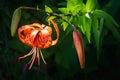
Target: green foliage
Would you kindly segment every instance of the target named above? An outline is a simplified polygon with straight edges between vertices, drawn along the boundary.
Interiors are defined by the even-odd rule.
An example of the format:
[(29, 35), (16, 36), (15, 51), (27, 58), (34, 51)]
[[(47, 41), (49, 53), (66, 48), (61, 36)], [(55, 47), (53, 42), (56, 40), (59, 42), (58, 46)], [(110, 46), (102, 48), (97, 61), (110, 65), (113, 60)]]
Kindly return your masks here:
[(73, 14), (74, 15), (75, 15), (83, 8), (83, 4), (82, 0), (73, 0), (75, 1), (71, 0), (68, 0), (67, 3), (67, 11)]
[(50, 12), (50, 13), (53, 12), (51, 8), (46, 5), (45, 6), (45, 11)]
[[(114, 78), (119, 77), (120, 71), (119, 66), (120, 54), (120, 30), (118, 22), (120, 24), (119, 17), (120, 19), (119, 12), (120, 0), (111, 0), (99, 1), (99, 6), (96, 0), (44, 0), (38, 1), (32, 0), (26, 1), (20, 0), (12, 0), (7, 2), (2, 0), (0, 4), (0, 11), (1, 11), (0, 15), (1, 19), (0, 24), (0, 60), (0, 80), (55, 80), (90, 80), (88, 79), (95, 80), (106, 80)], [(20, 42), (16, 33), (19, 24), (21, 27), (21, 25), (30, 24), (34, 22), (39, 22), (39, 23), (48, 25), (50, 24), (46, 22), (49, 18), (53, 18), (57, 23), (59, 27), (60, 31), (60, 38), (57, 44), (47, 49), (42, 50), (44, 56), (46, 61), (47, 61), (47, 65), (44, 64), (41, 59), (40, 66), (40, 74), (37, 73), (37, 65), (34, 65), (32, 69), (23, 73), (22, 70), (23, 66), (28, 62), (31, 57), (29, 57), (19, 62), (15, 63), (15, 59), (29, 52), (31, 48)], [(86, 64), (85, 69), (81, 70), (79, 64), (78, 58), (75, 49), (74, 44), (73, 46), (72, 32), (74, 29), (72, 26), (65, 21), (71, 22), (70, 23), (75, 26), (76, 29), (80, 31), (82, 35), (84, 40)], [(38, 6), (39, 7), (38, 9), (34, 10), (30, 10), (22, 9), (22, 14), (21, 16), (21, 11), (20, 6), (28, 6), (34, 7)], [(50, 15), (43, 12), (39, 12), (39, 9), (45, 10), (46, 11), (50, 13), (55, 13), (54, 15)], [(56, 36), (54, 29), (53, 30), (53, 34), (52, 36), (54, 40), (55, 34)], [(11, 26), (10, 28), (10, 24), (11, 22)], [(13, 37), (10, 36), (15, 36)]]
[[(99, 27), (98, 19), (95, 17), (93, 17), (92, 25), (94, 25), (92, 27), (95, 40), (95, 41), (97, 48), (97, 52), (100, 53), (100, 46), (101, 48), (100, 44), (101, 45), (100, 41), (101, 39), (100, 35), (101, 37), (100, 33), (101, 34)], [(99, 59), (99, 54), (97, 55), (98, 57)]]
[(66, 22), (62, 22), (63, 30), (65, 31), (67, 28), (68, 24)]
[(113, 24), (118, 27), (119, 27), (118, 23), (111, 17), (113, 16), (111, 16), (105, 12), (101, 10), (95, 10), (94, 12), (93, 10), (93, 15), (97, 16), (95, 17), (103, 18), (110, 23), (111, 23), (111, 26)]
[(87, 12), (91, 12), (92, 11), (96, 8), (97, 2), (97, 0), (87, 0), (86, 4), (86, 8)]
[[(103, 44), (100, 42), (102, 42), (101, 35), (103, 31), (102, 29), (103, 29), (102, 27), (106, 24), (105, 21), (106, 22), (111, 25), (113, 25), (119, 27), (118, 23), (113, 19), (111, 15), (110, 15), (104, 11), (103, 10), (99, 10), (96, 5), (97, 5), (97, 0), (87, 0), (85, 5), (82, 0), (78, 0), (74, 1), (72, 0), (68, 0), (67, 3), (67, 7), (63, 7), (58, 9), (64, 14), (71, 14), (71, 16), (68, 16), (66, 20), (70, 21), (70, 22), (76, 26), (77, 29), (78, 27), (81, 31), (86, 37), (89, 43), (91, 43), (91, 41), (92, 40), (93, 40), (92, 38), (94, 38), (94, 39), (93, 43), (95, 41), (96, 46), (97, 52), (98, 54), (101, 50), (100, 51), (101, 46), (99, 45)], [(112, 32), (114, 36), (117, 35), (116, 38), (119, 39), (118, 34), (119, 36), (119, 32), (115, 29), (117, 28), (114, 27), (113, 31), (111, 27), (111, 29), (109, 28)], [(64, 30), (69, 26), (63, 23)], [(102, 18), (104, 22), (102, 22), (101, 24), (101, 20)], [(105, 26), (109, 27), (111, 26), (107, 25)], [(92, 37), (93, 36), (92, 33), (94, 34), (94, 37)], [(65, 18), (64, 16), (63, 18)]]
[(91, 35), (91, 28), (92, 24), (91, 26), (92, 20), (93, 19), (89, 19), (91, 18), (86, 16), (90, 16), (88, 15), (90, 14), (86, 13), (83, 19), (83, 25), (85, 29), (85, 34), (87, 38), (89, 43), (90, 43)]

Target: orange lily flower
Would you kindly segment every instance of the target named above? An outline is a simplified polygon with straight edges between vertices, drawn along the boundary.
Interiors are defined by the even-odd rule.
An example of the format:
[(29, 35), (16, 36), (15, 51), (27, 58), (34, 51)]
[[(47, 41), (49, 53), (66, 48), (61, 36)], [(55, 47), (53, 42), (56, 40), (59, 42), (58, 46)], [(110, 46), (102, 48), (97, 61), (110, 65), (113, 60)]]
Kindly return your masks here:
[(48, 48), (51, 46), (55, 45), (58, 41), (59, 37), (59, 29), (56, 23), (51, 18), (50, 21), (53, 25), (55, 29), (57, 37), (55, 40), (52, 40), (52, 36), (51, 38), (52, 32), (52, 28), (49, 26), (43, 25), (45, 24), (34, 23), (29, 25), (25, 25), (19, 28), (18, 30), (18, 34), (19, 38), (21, 41), (22, 42), (27, 45), (33, 47), (31, 51), (27, 54), (23, 56), (18, 58), (19, 60), (27, 57), (31, 55), (32, 55), (32, 56), (31, 60), (27, 63), (27, 67), (29, 65), (28, 69), (30, 70), (31, 69), (33, 64), (35, 61), (36, 59), (38, 62), (38, 66), (40, 66), (40, 55), (42, 59), (45, 64), (46, 64), (46, 62), (43, 56), (41, 49)]

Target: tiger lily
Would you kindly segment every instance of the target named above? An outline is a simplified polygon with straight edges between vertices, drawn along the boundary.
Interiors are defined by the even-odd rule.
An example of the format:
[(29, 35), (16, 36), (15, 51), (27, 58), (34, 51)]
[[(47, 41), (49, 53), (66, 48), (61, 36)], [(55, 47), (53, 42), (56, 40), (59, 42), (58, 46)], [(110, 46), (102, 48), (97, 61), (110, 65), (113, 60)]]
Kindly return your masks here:
[(29, 46), (33, 47), (31, 51), (27, 54), (23, 56), (18, 58), (18, 60), (25, 58), (32, 55), (32, 57), (30, 61), (26, 64), (28, 66), (29, 65), (28, 69), (30, 70), (32, 67), (35, 61), (37, 60), (38, 64), (39, 67), (40, 65), (40, 55), (42, 59), (45, 64), (47, 64), (43, 56), (41, 49), (48, 48), (51, 46), (55, 45), (58, 41), (59, 37), (59, 29), (55, 21), (51, 19), (50, 20), (50, 21), (53, 25), (56, 32), (57, 38), (54, 40), (53, 41), (51, 36), (52, 34), (52, 28), (49, 26), (47, 26), (43, 24), (35, 23), (27, 25), (25, 25), (21, 27), (19, 27), (18, 32), (18, 36), (21, 42)]

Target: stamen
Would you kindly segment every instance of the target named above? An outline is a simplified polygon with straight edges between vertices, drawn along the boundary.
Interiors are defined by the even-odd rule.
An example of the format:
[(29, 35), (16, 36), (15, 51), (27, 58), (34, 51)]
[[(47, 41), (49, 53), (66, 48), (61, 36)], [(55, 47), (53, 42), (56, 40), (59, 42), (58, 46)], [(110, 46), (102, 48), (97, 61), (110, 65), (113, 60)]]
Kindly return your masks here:
[[(33, 55), (32, 56), (31, 60), (27, 63), (30, 64), (31, 63), (33, 59)], [(35, 54), (33, 53), (36, 51), (36, 47), (35, 46), (32, 54)]]
[(34, 62), (36, 55), (36, 46), (31, 60), (31, 63), (28, 69), (30, 70)]
[(33, 47), (31, 51), (27, 54), (23, 56), (18, 58), (18, 59), (22, 59), (29, 56), (33, 54), (35, 48)]
[(39, 50), (40, 52), (41, 57), (44, 63), (47, 64), (44, 58), (41, 50)]
[(37, 52), (38, 64), (38, 74), (40, 71), (40, 60), (39, 49), (37, 47)]
[(28, 66), (28, 64), (25, 64), (24, 69), (23, 67), (23, 72), (25, 72)]
[(39, 53), (39, 49), (37, 47), (37, 54), (38, 62), (38, 66), (40, 66), (40, 60)]

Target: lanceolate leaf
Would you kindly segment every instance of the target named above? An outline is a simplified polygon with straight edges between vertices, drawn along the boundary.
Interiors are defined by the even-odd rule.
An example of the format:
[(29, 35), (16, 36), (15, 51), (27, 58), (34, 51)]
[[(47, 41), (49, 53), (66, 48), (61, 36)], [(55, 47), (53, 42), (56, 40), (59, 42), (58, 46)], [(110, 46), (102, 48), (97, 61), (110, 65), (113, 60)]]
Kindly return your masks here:
[(67, 29), (68, 23), (64, 22), (62, 22), (63, 30), (65, 31)]
[(49, 12), (53, 12), (51, 8), (46, 5), (45, 6), (45, 11)]
[(73, 7), (77, 5), (81, 5), (83, 2), (83, 0), (67, 0), (67, 8), (71, 9)]
[(99, 47), (99, 43), (100, 33), (99, 35), (100, 32), (98, 26), (98, 22), (97, 18), (94, 18), (92, 24), (93, 31), (95, 40), (97, 46), (97, 50)]
[(119, 27), (119, 26), (115, 20), (114, 20), (112, 16), (111, 16), (105, 12), (101, 10), (95, 10), (94, 12), (93, 10), (93, 15), (97, 16), (98, 17), (103, 18), (107, 21), (108, 21), (118, 27)]
[(91, 35), (91, 22), (92, 22), (91, 18), (89, 18), (85, 16), (83, 20), (83, 25), (85, 29), (85, 34), (87, 38), (89, 43), (90, 43)]
[(59, 11), (65, 14), (67, 14), (68, 13), (67, 8), (58, 8)]
[(116, 27), (115, 28), (113, 24), (112, 26), (109, 22), (106, 22), (107, 28), (110, 29), (113, 35), (117, 40), (118, 41), (120, 42), (120, 33)]
[(93, 12), (94, 16), (98, 17), (103, 18), (106, 20), (107, 25), (106, 25), (108, 29), (110, 29), (111, 30), (113, 34), (116, 39), (120, 40), (120, 34), (117, 29), (118, 28), (114, 27), (114, 25), (118, 27), (119, 27), (119, 24), (114, 20), (112, 16), (111, 16), (105, 12), (101, 10), (96, 10)]
[[(92, 25), (93, 30), (94, 38), (96, 44), (97, 50), (97, 54), (98, 52), (99, 53), (100, 45), (100, 33), (98, 20), (97, 18), (93, 18)], [(99, 55), (99, 54), (98, 54), (98, 55)]]
[(97, 0), (87, 0), (86, 5), (87, 12), (89, 12), (95, 9)]
[(84, 16), (77, 15), (75, 16), (76, 18), (76, 23), (78, 27), (79, 27), (83, 34), (85, 34), (85, 30), (86, 30), (84, 26), (83, 25), (83, 20)]
[(21, 9), (19, 8), (15, 10), (13, 14), (11, 25), (11, 36), (14, 36), (19, 23), (21, 16)]

